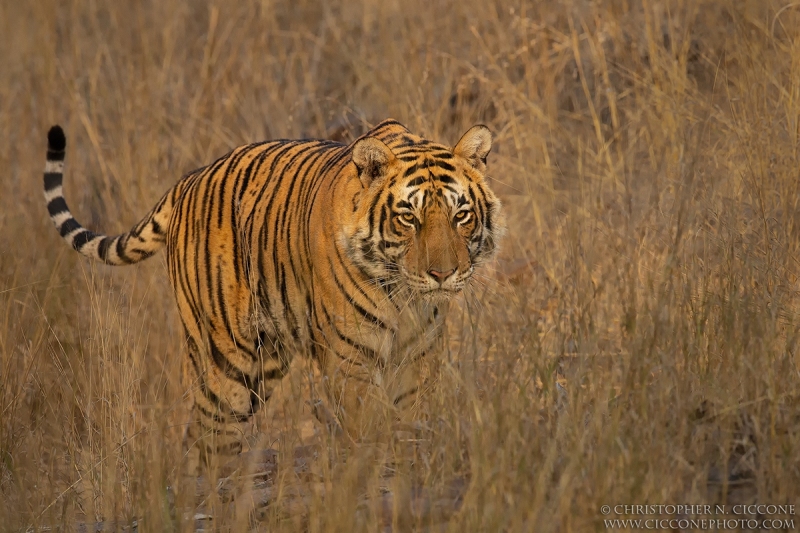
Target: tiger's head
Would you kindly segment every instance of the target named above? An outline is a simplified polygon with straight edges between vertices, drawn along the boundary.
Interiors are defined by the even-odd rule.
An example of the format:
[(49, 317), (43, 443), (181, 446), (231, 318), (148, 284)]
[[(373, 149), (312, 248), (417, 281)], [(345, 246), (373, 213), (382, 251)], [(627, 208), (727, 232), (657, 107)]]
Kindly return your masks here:
[(487, 127), (478, 124), (467, 131), (453, 149), (414, 136), (396, 122), (391, 128), (383, 123), (352, 145), (352, 169), (358, 177), (349, 224), (344, 225), (343, 237), (349, 258), (372, 280), (394, 293), (396, 289), (408, 289), (413, 297), (432, 302), (447, 300), (463, 289), (478, 265), (492, 257), (503, 230), (500, 202), (488, 187), (486, 176), (486, 160), (491, 148), (492, 136)]

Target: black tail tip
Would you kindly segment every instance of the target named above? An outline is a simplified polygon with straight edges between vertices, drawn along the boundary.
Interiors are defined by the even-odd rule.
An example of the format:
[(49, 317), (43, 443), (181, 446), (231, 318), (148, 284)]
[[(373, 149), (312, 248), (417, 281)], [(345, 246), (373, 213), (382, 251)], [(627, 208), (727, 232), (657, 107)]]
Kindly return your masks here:
[(66, 140), (65, 135), (62, 129), (59, 125), (55, 125), (49, 130), (48, 135), (48, 150), (59, 152), (64, 152), (66, 145)]

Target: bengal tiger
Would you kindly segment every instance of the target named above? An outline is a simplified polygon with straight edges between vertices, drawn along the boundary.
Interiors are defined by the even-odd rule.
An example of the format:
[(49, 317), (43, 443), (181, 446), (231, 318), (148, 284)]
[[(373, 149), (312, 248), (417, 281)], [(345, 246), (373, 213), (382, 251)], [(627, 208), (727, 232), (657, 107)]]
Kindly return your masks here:
[(417, 136), (395, 120), (385, 120), (349, 145), (323, 140), (273, 140), (241, 146), (205, 167), (186, 173), (128, 233), (109, 237), (84, 228), (69, 211), (62, 189), (66, 139), (60, 126), (50, 128), (43, 185), (48, 212), (62, 238), (82, 255), (109, 265), (128, 265), (142, 261), (166, 246), (169, 276), (185, 333), (183, 372), (191, 384), (192, 420), (185, 434), (185, 448), (198, 450), (200, 457), (231, 456), (242, 451), (242, 426), (271, 395), (296, 355), (309, 355), (319, 366), (337, 416), (350, 435), (359, 436), (371, 407), (386, 407), (400, 419), (408, 413), (421, 387), (420, 366), (440, 337), (449, 300), (467, 285), (476, 267), (493, 257), (504, 228), (500, 203), (487, 184), (486, 163), (493, 139), (489, 129), (481, 124), (470, 128), (452, 149)]

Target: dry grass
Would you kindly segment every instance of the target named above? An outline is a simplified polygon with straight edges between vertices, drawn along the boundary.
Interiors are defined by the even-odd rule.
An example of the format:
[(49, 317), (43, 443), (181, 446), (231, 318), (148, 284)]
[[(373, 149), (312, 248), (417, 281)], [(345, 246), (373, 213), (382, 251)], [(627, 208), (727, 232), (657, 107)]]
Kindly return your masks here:
[[(601, 505), (757, 502), (800, 505), (800, 441), (797, 260), (800, 244), (800, 7), (768, 0), (538, 1), (509, 6), (484, 2), (309, 2), (39, 1), (0, 3), (0, 167), (3, 173), (0, 220), (0, 531), (102, 522), (110, 529), (136, 520), (140, 531), (186, 531), (194, 528), (332, 531), (420, 530), (465, 531), (603, 531)], [(130, 227), (180, 175), (243, 143), (274, 137), (349, 135), (389, 115), (419, 133), (451, 143), (473, 122), (486, 121), (497, 134), (489, 169), (507, 212), (510, 230), (499, 261), (461, 301), (450, 325), (451, 349), (424, 407), (428, 429), (409, 453), (330, 455), (326, 434), (310, 422), (303, 369), (286, 386), (300, 393), (283, 395), (256, 428), (280, 454), (268, 457), (269, 480), (257, 480), (258, 496), (273, 503), (255, 512), (244, 496), (231, 505), (203, 485), (214, 520), (197, 521), (174, 508), (174, 497), (194, 490), (177, 472), (185, 412), (181, 398), (179, 322), (161, 257), (127, 270), (91, 265), (61, 243), (47, 217), (41, 191), (46, 129), (61, 122), (69, 137), (66, 193), (75, 214), (89, 227), (115, 233)], [(293, 447), (310, 452), (293, 463)]]

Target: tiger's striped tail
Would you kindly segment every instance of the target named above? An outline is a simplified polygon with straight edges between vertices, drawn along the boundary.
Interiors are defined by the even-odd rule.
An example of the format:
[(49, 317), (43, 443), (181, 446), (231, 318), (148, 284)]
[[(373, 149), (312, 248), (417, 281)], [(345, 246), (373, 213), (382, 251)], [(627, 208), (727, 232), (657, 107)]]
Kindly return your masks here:
[(56, 124), (48, 131), (47, 157), (44, 175), (44, 193), (49, 214), (62, 238), (76, 250), (86, 257), (100, 261), (110, 265), (124, 265), (136, 263), (153, 255), (165, 245), (165, 232), (172, 210), (175, 188), (171, 189), (143, 219), (127, 233), (115, 236), (108, 236), (96, 233), (83, 227), (72, 215), (64, 198), (62, 186), (66, 141), (62, 128)]

